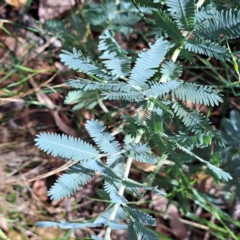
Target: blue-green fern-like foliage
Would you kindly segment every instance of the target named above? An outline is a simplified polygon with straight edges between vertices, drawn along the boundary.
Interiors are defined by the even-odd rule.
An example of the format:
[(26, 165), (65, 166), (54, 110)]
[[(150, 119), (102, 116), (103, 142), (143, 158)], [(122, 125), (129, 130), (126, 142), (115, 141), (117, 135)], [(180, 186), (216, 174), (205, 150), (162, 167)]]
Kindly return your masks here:
[[(119, 144), (110, 133), (105, 132), (105, 126), (97, 120), (88, 120), (85, 126), (96, 146), (86, 143), (79, 139), (70, 136), (44, 133), (38, 135), (35, 140), (38, 147), (45, 152), (57, 156), (62, 157), (68, 161), (72, 161), (76, 163), (68, 169), (69, 170), (59, 178), (49, 191), (49, 196), (54, 200), (60, 200), (73, 194), (89, 182), (95, 172), (99, 172), (105, 179), (104, 193), (111, 201), (111, 205), (96, 219), (91, 221), (73, 222), (68, 222), (64, 221), (58, 222), (39, 222), (37, 226), (44, 227), (57, 226), (63, 228), (80, 228), (89, 227), (108, 226), (116, 230), (127, 229), (128, 225), (123, 222), (127, 219), (137, 219), (139, 226), (148, 225), (155, 225), (155, 220), (149, 215), (140, 211), (126, 207), (128, 201), (122, 196), (118, 195), (118, 190), (121, 184), (125, 185), (127, 189), (135, 194), (140, 195), (140, 189), (144, 188), (160, 194), (165, 194), (165, 192), (154, 187), (147, 186), (123, 177), (124, 167), (124, 163), (123, 158), (130, 156), (141, 162), (154, 164), (157, 160), (156, 157), (152, 155), (150, 147), (146, 145), (136, 144), (131, 144), (121, 148)], [(127, 208), (119, 208), (114, 221), (110, 221), (109, 218), (114, 203), (115, 203)], [(106, 164), (102, 164), (101, 157), (107, 157), (108, 160)]]
[[(174, 56), (170, 59), (171, 54), (179, 49), (183, 54), (184, 60), (193, 60), (195, 54), (200, 54), (223, 61), (231, 61), (233, 56), (221, 41), (215, 40), (227, 38), (232, 39), (240, 36), (240, 10), (236, 9), (224, 10), (219, 10), (216, 4), (205, 4), (197, 10), (195, 0), (169, 0), (163, 4), (159, 1), (152, 1), (132, 0), (133, 4), (142, 17), (145, 11), (142, 7), (148, 8), (147, 12), (153, 14), (151, 18), (144, 17), (153, 27), (157, 27), (156, 40), (150, 43), (148, 47), (137, 54), (136, 61), (132, 61), (126, 50), (122, 49), (114, 37), (114, 33), (107, 29), (101, 37), (98, 47), (101, 62), (95, 61), (83, 54), (80, 50), (64, 51), (60, 55), (61, 60), (70, 68), (86, 75), (86, 78), (70, 79), (67, 84), (72, 88), (65, 100), (65, 104), (76, 104), (74, 109), (80, 109), (84, 107), (93, 107), (105, 100), (120, 100), (131, 103), (137, 103), (142, 112), (135, 116), (123, 116), (122, 120), (125, 126), (125, 130), (128, 136), (136, 137), (140, 129), (148, 143), (129, 142), (125, 146), (121, 146), (111, 134), (105, 131), (106, 127), (100, 122), (96, 120), (88, 120), (85, 127), (93, 141), (93, 145), (71, 136), (44, 133), (37, 135), (36, 144), (39, 148), (47, 153), (73, 161), (74, 165), (67, 172), (61, 176), (49, 192), (51, 199), (59, 200), (73, 194), (89, 182), (95, 172), (100, 173), (104, 180), (103, 188), (99, 193), (102, 198), (111, 202), (105, 211), (97, 218), (91, 221), (75, 222), (41, 222), (37, 224), (42, 227), (57, 226), (64, 228), (76, 228), (105, 226), (116, 230), (128, 229), (128, 239), (157, 240), (158, 236), (144, 225), (155, 226), (155, 221), (150, 215), (138, 210), (128, 207), (128, 202), (123, 196), (118, 194), (122, 185), (136, 196), (141, 196), (141, 189), (150, 190), (159, 194), (165, 194), (163, 190), (137, 182), (124, 176), (125, 167), (124, 163), (127, 158), (132, 158), (140, 162), (154, 164), (159, 160), (150, 150), (157, 147), (161, 152), (168, 154), (170, 160), (174, 162), (177, 167), (181, 167), (184, 161), (181, 157), (181, 153), (195, 158), (203, 163), (221, 179), (228, 181), (232, 177), (216, 166), (194, 154), (194, 148), (203, 148), (213, 144), (218, 144), (223, 147), (224, 143), (220, 133), (212, 127), (210, 122), (203, 114), (188, 107), (185, 103), (202, 104), (209, 106), (215, 106), (222, 102), (221, 96), (216, 89), (195, 83), (184, 82), (181, 78), (183, 69), (181, 64)], [(174, 132), (170, 130), (174, 118), (179, 118), (182, 123), (181, 132)], [(103, 8), (116, 9), (112, 3), (107, 6), (108, 0), (98, 9), (89, 6), (89, 12), (103, 12)], [(114, 29), (113, 25), (115, 24), (110, 10), (109, 15), (96, 18), (99, 24), (109, 18), (110, 29)], [(114, 220), (109, 220), (114, 207), (114, 204), (119, 206)], [(127, 4), (125, 1), (118, 6), (121, 10), (122, 4)], [(131, 14), (126, 12), (127, 16), (132, 19)], [(101, 239), (93, 235), (91, 239)]]
[[(132, 33), (133, 27), (140, 19), (139, 12), (131, 1), (125, 0), (119, 1), (119, 3), (117, 6), (115, 0), (101, 0), (97, 2), (90, 1), (89, 3), (85, 4), (82, 13), (85, 20), (90, 26), (93, 30), (97, 32), (101, 32), (105, 29), (107, 29), (124, 34), (126, 36)], [(151, 11), (143, 6), (139, 9), (144, 13), (148, 13)]]

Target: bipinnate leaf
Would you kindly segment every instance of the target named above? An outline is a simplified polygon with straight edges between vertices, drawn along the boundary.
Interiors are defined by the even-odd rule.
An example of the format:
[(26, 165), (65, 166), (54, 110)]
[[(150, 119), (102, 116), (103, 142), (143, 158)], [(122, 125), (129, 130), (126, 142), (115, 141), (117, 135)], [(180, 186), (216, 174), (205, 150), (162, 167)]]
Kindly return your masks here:
[(172, 90), (178, 87), (181, 83), (181, 82), (176, 80), (172, 80), (165, 83), (155, 83), (151, 85), (149, 89), (145, 90), (145, 92), (146, 96), (150, 98), (151, 97), (161, 97), (167, 94)]
[(161, 195), (165, 195), (167, 193), (163, 190), (160, 190), (156, 187), (150, 187), (137, 182), (131, 179), (126, 179), (128, 180), (123, 180), (123, 183), (126, 187), (128, 189), (131, 191), (133, 191), (135, 189), (143, 189), (150, 190), (156, 193)]
[(182, 83), (177, 87), (172, 90), (172, 94), (182, 101), (191, 101), (192, 103), (199, 104), (209, 105), (212, 106), (219, 105), (220, 102), (222, 102), (222, 98), (219, 96), (218, 91), (214, 91), (210, 85), (210, 87), (193, 83)]
[(106, 177), (116, 181), (122, 180), (121, 179), (118, 175), (114, 173), (114, 171), (100, 162), (101, 161), (96, 160), (92, 160), (87, 162), (86, 162), (84, 166), (85, 167), (87, 167), (92, 170), (96, 171), (100, 173)]
[(116, 41), (113, 36), (113, 33), (107, 30), (106, 29), (103, 36), (100, 36), (100, 40), (101, 39), (99, 43), (98, 50), (103, 51), (103, 53), (101, 57), (100, 58), (104, 60), (103, 62), (106, 68), (110, 70), (114, 76), (115, 74), (117, 78), (118, 77), (122, 78), (128, 75), (130, 70), (130, 62), (131, 64), (130, 58), (127, 57), (127, 52), (122, 49), (121, 48)]
[(51, 188), (48, 193), (49, 196), (51, 196), (51, 199), (58, 201), (73, 194), (86, 184), (86, 183), (90, 181), (90, 180), (94, 174), (94, 171), (88, 170), (90, 169), (85, 168), (79, 164), (76, 164), (69, 169), (68, 172), (60, 176), (57, 181)]
[(123, 159), (122, 155), (118, 154), (119, 155), (112, 155), (107, 158), (107, 166), (113, 170), (115, 174), (119, 176), (119, 177), (123, 177), (125, 168), (124, 165), (124, 157)]
[(129, 83), (132, 85), (139, 86), (139, 87), (143, 86), (146, 81), (156, 73), (160, 63), (163, 61), (165, 55), (169, 49), (170, 47), (170, 43), (161, 37), (153, 44), (149, 44), (150, 48), (149, 50), (144, 50), (139, 54), (134, 67), (133, 68), (130, 74), (130, 79)]
[(109, 194), (105, 191), (101, 189), (100, 188), (97, 192), (100, 198), (106, 201), (109, 201), (110, 199)]
[(125, 100), (131, 102), (138, 102), (144, 100), (144, 95), (140, 92), (136, 91), (132, 91), (130, 92), (105, 92), (102, 94), (104, 97), (104, 99), (115, 100)]
[(171, 60), (167, 61), (165, 61), (162, 65), (161, 70), (162, 76), (166, 78), (167, 80), (170, 79), (178, 79), (182, 74), (182, 66), (176, 62), (174, 62)]
[(64, 220), (63, 220), (59, 222), (52, 222), (48, 221), (38, 222), (36, 223), (38, 227), (59, 227), (65, 229), (83, 228), (90, 227), (98, 227), (102, 224), (96, 224), (92, 221), (94, 220), (79, 222), (67, 222)]
[(114, 220), (117, 221), (123, 222), (124, 221), (129, 218), (128, 217), (126, 210), (125, 212), (124, 209), (120, 206), (119, 206)]
[(111, 202), (114, 203), (126, 205), (128, 202), (124, 197), (119, 195), (114, 192), (111, 192), (110, 194)]
[(90, 135), (98, 146), (103, 152), (111, 154), (116, 153), (120, 151), (120, 146), (118, 142), (114, 140), (114, 138), (111, 134), (104, 132), (106, 128), (103, 124), (96, 120), (92, 119), (90, 121), (89, 119), (85, 125), (85, 126)]
[(81, 89), (85, 91), (99, 90), (112, 91), (118, 92), (116, 91), (125, 92), (129, 92), (134, 89), (132, 89), (131, 85), (124, 83), (126, 82), (109, 81), (99, 82), (93, 81), (86, 79), (76, 78), (78, 79), (72, 79), (67, 82), (67, 85), (71, 86), (72, 88)]
[(134, 229), (141, 238), (141, 240), (159, 240), (158, 236), (151, 230), (145, 227), (144, 225), (137, 221), (136, 221), (133, 223), (133, 227)]
[(182, 39), (182, 35), (176, 24), (164, 11), (160, 10), (154, 10), (153, 13), (155, 20), (155, 24), (156, 26), (161, 28), (171, 39), (176, 40), (180, 40)]
[(152, 226), (156, 226), (156, 219), (154, 218), (150, 215), (141, 211), (141, 210), (130, 208), (126, 206), (124, 207), (123, 207), (125, 211), (127, 211), (131, 217), (132, 218), (139, 222), (143, 224)]
[(116, 181), (116, 179), (113, 179), (108, 177), (105, 181), (104, 184), (104, 191), (108, 193), (112, 193), (113, 192), (117, 193), (121, 184), (121, 183), (120, 179), (119, 181)]
[(38, 147), (45, 152), (49, 154), (52, 154), (54, 157), (59, 156), (64, 158), (78, 161), (79, 160), (88, 160), (99, 157), (99, 153), (94, 147), (89, 144), (84, 142), (80, 139), (71, 136), (56, 134), (44, 133), (40, 133), (35, 140)]
[(194, 28), (195, 18), (195, 2), (191, 0), (169, 0), (165, 2), (168, 7), (168, 12), (169, 10), (170, 14), (177, 24), (179, 28), (190, 31)]
[(85, 58), (80, 50), (78, 51), (74, 48), (72, 53), (69, 52), (64, 50), (63, 49), (62, 54), (60, 54), (61, 61), (74, 70), (79, 70), (77, 71), (85, 73), (89, 75), (94, 75), (104, 79), (105, 80), (112, 80), (116, 79), (116, 77), (107, 71), (101, 64), (94, 62), (89, 58)]
[(99, 215), (101, 216), (97, 218), (94, 222), (94, 224), (108, 226), (112, 228), (114, 230), (123, 230), (127, 229), (128, 225), (126, 224), (120, 223), (116, 221), (111, 221), (109, 220), (109, 216), (103, 215)]
[(195, 15), (196, 20), (196, 24), (200, 24), (205, 21), (205, 20), (214, 18), (218, 12), (218, 10), (216, 8), (209, 5), (205, 6), (207, 7), (201, 7), (196, 13), (196, 17)]
[(240, 10), (230, 8), (232, 9), (226, 10), (222, 10), (221, 12), (215, 11), (213, 14), (214, 16), (207, 19), (200, 24), (197, 25), (193, 32), (197, 37), (202, 38), (216, 40), (220, 38), (222, 36), (226, 37), (228, 39), (234, 39), (240, 36)]
[(109, 221), (108, 226), (112, 228), (114, 230), (124, 230), (128, 228), (128, 225), (126, 224), (116, 222), (112, 221)]
[(65, 98), (65, 99), (64, 103), (67, 104), (74, 104), (78, 102), (79, 102), (79, 101), (84, 95), (84, 91), (80, 90), (72, 90), (74, 91), (69, 91), (66, 97)]
[(210, 132), (199, 134), (189, 136), (189, 135), (182, 132), (178, 132), (180, 133), (173, 136), (168, 136), (168, 140), (172, 142), (176, 142), (181, 146), (186, 147), (192, 149), (193, 147), (197, 147), (202, 148), (206, 147), (212, 144), (212, 139), (213, 135)]
[(232, 178), (230, 174), (215, 166), (207, 162), (207, 164), (208, 168), (212, 170), (219, 178), (220, 179), (222, 179), (226, 181), (231, 180), (232, 180)]
[(231, 55), (228, 49), (228, 48), (220, 46), (218, 43), (212, 42), (208, 40), (204, 40), (193, 39), (186, 41), (185, 46), (185, 47), (188, 51), (192, 51), (192, 52), (201, 54), (205, 55), (209, 57), (213, 57), (219, 60), (224, 61), (230, 61), (231, 57)]
[(190, 130), (196, 134), (202, 133), (205, 132), (207, 127), (209, 127), (210, 123), (205, 117), (202, 113), (199, 113), (187, 107), (179, 102), (174, 102), (172, 106), (173, 109), (176, 115), (177, 116), (181, 119), (182, 119), (183, 124)]
[[(117, 222), (122, 222), (126, 220), (127, 220), (128, 216), (127, 212), (125, 211), (124, 210), (121, 206), (119, 206), (117, 211), (115, 217), (114, 221)], [(107, 218), (108, 220), (110, 217), (110, 216), (112, 213), (114, 206), (115, 205), (111, 203), (108, 207), (100, 216), (103, 216)]]
[(128, 227), (128, 239), (134, 240), (138, 240), (139, 239), (136, 231), (134, 228), (134, 222), (130, 221), (129, 220)]
[(156, 157), (153, 156), (149, 154), (150, 148), (150, 147), (144, 144), (143, 144), (137, 143), (139, 144), (130, 144), (125, 147), (126, 150), (130, 152), (130, 155), (138, 161), (144, 163), (152, 164), (156, 163), (157, 160)]

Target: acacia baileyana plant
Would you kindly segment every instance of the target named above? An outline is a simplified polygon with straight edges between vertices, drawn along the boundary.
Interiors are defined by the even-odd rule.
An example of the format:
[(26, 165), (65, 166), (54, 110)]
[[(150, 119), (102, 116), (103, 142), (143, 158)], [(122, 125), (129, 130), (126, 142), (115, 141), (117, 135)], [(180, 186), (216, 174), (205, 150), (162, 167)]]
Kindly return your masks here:
[[(68, 104), (77, 103), (74, 108), (78, 109), (85, 105), (98, 104), (104, 111), (108, 111), (104, 105), (102, 100), (122, 100), (130, 102), (137, 102), (140, 111), (145, 113), (135, 117), (123, 116), (128, 134), (134, 139), (128, 142), (122, 147), (110, 133), (106, 132), (106, 127), (97, 120), (90, 120), (86, 122), (85, 126), (95, 145), (92, 145), (72, 136), (44, 133), (39, 134), (36, 139), (36, 145), (45, 152), (74, 162), (67, 172), (61, 176), (50, 190), (49, 194), (53, 200), (60, 200), (73, 194), (86, 184), (94, 176), (95, 172), (99, 172), (104, 180), (104, 188), (100, 192), (102, 198), (111, 202), (108, 206), (97, 218), (86, 221), (37, 222), (38, 226), (44, 227), (55, 226), (63, 228), (106, 227), (105, 238), (100, 238), (92, 234), (91, 239), (111, 239), (111, 231), (126, 229), (128, 233), (128, 239), (135, 240), (139, 237), (143, 240), (158, 240), (157, 234), (146, 226), (156, 226), (156, 219), (140, 210), (129, 207), (128, 202), (124, 195), (125, 189), (138, 196), (142, 195), (140, 189), (150, 190), (164, 196), (164, 191), (154, 187), (145, 185), (128, 178), (133, 159), (143, 163), (155, 164), (159, 159), (150, 150), (157, 147), (174, 162), (178, 170), (183, 164), (180, 151), (204, 163), (219, 179), (228, 180), (232, 178), (229, 174), (216, 166), (194, 154), (193, 147), (203, 148), (215, 143), (224, 146), (224, 142), (219, 132), (214, 130), (204, 115), (187, 107), (184, 103), (186, 100), (196, 104), (203, 104), (209, 106), (218, 105), (222, 100), (217, 90), (212, 87), (185, 82), (180, 79), (182, 72), (182, 66), (178, 61), (179, 56), (187, 61), (194, 61), (194, 54), (201, 54), (223, 61), (235, 61), (234, 57), (227, 47), (220, 45), (220, 40), (238, 38), (240, 34), (240, 13), (238, 9), (223, 10), (219, 11), (216, 3), (204, 4), (204, 1), (182, 0), (155, 1), (151, 0), (133, 0), (134, 4), (143, 18), (150, 22), (156, 33), (156, 42), (149, 44), (149, 49), (145, 49), (139, 53), (132, 68), (132, 60), (116, 41), (112, 32), (106, 30), (100, 38), (98, 49), (103, 54), (99, 57), (103, 63), (96, 62), (87, 57), (84, 57), (82, 52), (75, 49), (71, 52), (63, 51), (60, 57), (62, 62), (72, 69), (90, 76), (86, 79), (78, 78), (67, 82), (74, 90), (70, 91), (65, 101)], [(185, 127), (186, 131), (173, 133), (169, 129), (174, 117), (178, 117)], [(154, 17), (149, 20), (144, 17), (141, 7), (148, 8)], [(97, 99), (93, 99), (96, 91), (100, 94)], [(116, 3), (116, 9), (121, 9), (121, 3)], [(103, 158), (108, 160), (103, 162)]]

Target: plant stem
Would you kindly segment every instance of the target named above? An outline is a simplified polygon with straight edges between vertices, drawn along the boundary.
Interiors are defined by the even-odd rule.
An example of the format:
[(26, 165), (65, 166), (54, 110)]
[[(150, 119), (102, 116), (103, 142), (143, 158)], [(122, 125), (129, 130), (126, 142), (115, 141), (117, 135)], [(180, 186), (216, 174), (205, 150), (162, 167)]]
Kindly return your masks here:
[(104, 104), (99, 96), (98, 92), (97, 95), (97, 101), (102, 110), (106, 113), (110, 112), (109, 111)]
[(202, 6), (205, 1), (206, 0), (199, 0), (196, 5), (197, 10), (198, 9)]
[[(127, 179), (131, 168), (133, 158), (129, 156), (126, 163), (124, 174), (124, 179)], [(114, 221), (118, 208), (121, 205), (119, 204), (115, 204), (113, 208), (112, 212), (109, 219), (110, 221)], [(138, 133), (134, 141), (134, 143), (139, 143), (144, 132), (141, 128)], [(111, 228), (109, 226), (106, 231), (106, 232), (104, 240), (111, 240), (110, 236), (111, 232)], [(123, 184), (122, 183), (119, 189), (118, 194), (118, 195), (123, 196), (125, 188), (125, 185)]]

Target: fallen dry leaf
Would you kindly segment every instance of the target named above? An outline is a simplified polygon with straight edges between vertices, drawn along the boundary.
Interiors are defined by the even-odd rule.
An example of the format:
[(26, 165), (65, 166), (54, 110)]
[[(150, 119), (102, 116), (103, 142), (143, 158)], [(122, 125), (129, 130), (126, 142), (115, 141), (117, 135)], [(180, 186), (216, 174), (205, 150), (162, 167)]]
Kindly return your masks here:
[(48, 0), (40, 0), (39, 9), (38, 8), (38, 13), (40, 20), (42, 23), (46, 20), (55, 18), (59, 16), (59, 15), (68, 10), (69, 10), (76, 4), (74, 0), (54, 0), (56, 1)]
[(46, 181), (41, 179), (42, 180), (36, 180), (33, 185), (32, 190), (33, 188), (33, 191), (42, 202), (44, 202), (48, 200), (47, 191)]
[(139, 162), (134, 160), (133, 163), (137, 168), (146, 172), (153, 172), (155, 170), (156, 166), (152, 164), (148, 164)]
[(6, 3), (12, 6), (13, 6), (18, 9), (25, 6), (27, 4), (27, 0), (5, 0)]
[[(60, 117), (58, 111), (52, 111), (50, 112), (55, 121), (56, 124), (59, 128), (61, 130), (65, 133), (72, 136), (76, 136), (76, 134), (75, 130), (70, 127), (71, 126), (66, 125)], [(56, 107), (55, 106), (52, 101), (46, 94), (39, 92), (35, 94), (39, 102), (43, 104), (48, 108), (51, 110), (52, 110)], [(30, 82), (32, 86), (36, 89), (38, 89), (38, 87), (37, 85), (31, 77), (29, 81)]]
[(7, 221), (3, 214), (0, 214), (0, 228), (6, 232), (8, 232), (9, 229)]
[(1, 37), (1, 40), (4, 45), (7, 46), (10, 51), (14, 52), (17, 58), (20, 59), (24, 58), (27, 54), (28, 54), (29, 50), (28, 51), (29, 45), (27, 41), (21, 37), (13, 38), (15, 37), (7, 36), (3, 36), (5, 37)]
[(159, 195), (155, 194), (153, 194), (152, 199), (156, 201), (154, 201), (152, 202), (154, 210), (155, 210), (161, 213), (165, 213), (167, 209), (167, 216), (169, 219), (169, 223), (171, 227), (172, 233), (172, 234), (180, 240), (184, 240), (188, 239), (187, 230), (186, 226), (180, 221), (180, 216), (177, 208), (175, 205), (171, 204), (170, 203), (168, 207), (168, 199), (163, 197), (159, 199)]

